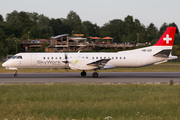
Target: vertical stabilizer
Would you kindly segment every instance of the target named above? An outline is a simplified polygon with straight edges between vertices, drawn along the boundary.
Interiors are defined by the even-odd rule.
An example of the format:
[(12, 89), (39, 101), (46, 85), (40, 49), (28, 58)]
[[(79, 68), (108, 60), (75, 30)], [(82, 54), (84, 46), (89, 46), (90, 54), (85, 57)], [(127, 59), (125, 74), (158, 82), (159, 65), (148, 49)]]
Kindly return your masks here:
[(174, 39), (176, 28), (177, 27), (168, 27), (164, 33), (159, 40), (154, 46), (173, 46)]

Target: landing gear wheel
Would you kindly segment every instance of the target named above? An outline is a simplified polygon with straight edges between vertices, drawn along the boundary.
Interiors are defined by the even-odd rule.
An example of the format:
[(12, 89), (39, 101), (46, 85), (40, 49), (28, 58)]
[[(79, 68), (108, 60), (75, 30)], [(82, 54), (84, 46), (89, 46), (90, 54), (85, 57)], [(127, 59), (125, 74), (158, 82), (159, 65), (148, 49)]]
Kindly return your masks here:
[(15, 71), (14, 77), (18, 77), (17, 71)]
[(95, 78), (99, 77), (98, 76), (98, 73), (96, 72), (95, 72), (91, 75)]
[(81, 74), (82, 77), (85, 77), (86, 76), (86, 72), (84, 71), (82, 71)]

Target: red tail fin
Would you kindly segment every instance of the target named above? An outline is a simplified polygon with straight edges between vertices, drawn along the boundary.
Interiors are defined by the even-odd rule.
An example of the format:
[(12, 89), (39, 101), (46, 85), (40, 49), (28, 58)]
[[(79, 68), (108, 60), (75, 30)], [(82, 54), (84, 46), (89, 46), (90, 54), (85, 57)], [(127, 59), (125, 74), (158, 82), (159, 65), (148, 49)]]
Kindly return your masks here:
[(164, 33), (159, 40), (154, 46), (173, 46), (174, 39), (176, 28), (177, 27), (168, 27)]

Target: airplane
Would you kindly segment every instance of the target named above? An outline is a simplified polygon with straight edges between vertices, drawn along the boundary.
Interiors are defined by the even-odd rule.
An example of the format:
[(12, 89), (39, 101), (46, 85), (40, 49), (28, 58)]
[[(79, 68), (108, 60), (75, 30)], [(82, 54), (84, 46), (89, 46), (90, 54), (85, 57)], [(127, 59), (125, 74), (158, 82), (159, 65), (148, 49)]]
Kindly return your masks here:
[(2, 66), (10, 70), (15, 70), (14, 76), (16, 77), (18, 76), (17, 71), (17, 69), (22, 68), (59, 68), (77, 70), (82, 70), (81, 74), (82, 78), (86, 76), (86, 71), (90, 70), (94, 70), (95, 72), (93, 72), (92, 76), (96, 78), (98, 77), (98, 73), (97, 71), (100, 69), (121, 68), (127, 68), (140, 67), (152, 65), (169, 61), (167, 60), (177, 59), (177, 56), (172, 56), (171, 53), (175, 35), (176, 27), (168, 27), (164, 33), (155, 45), (147, 47), (132, 50), (109, 53), (105, 52), (92, 52), (62, 53), (19, 53), (15, 55), (10, 59), (3, 63)]

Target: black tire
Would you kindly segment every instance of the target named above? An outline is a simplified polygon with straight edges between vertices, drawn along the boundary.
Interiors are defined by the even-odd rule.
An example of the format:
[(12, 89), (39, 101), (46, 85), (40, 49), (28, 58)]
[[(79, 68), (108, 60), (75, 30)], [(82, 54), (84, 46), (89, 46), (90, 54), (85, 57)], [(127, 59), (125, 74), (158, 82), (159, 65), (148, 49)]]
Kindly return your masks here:
[(96, 72), (94, 72), (93, 75), (94, 78), (97, 78), (98, 77), (98, 73)]
[(16, 73), (15, 72), (14, 77), (18, 77), (18, 74)]
[(86, 76), (86, 72), (81, 72), (81, 76), (84, 77)]

